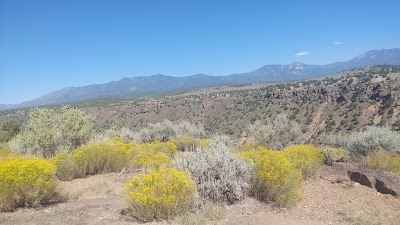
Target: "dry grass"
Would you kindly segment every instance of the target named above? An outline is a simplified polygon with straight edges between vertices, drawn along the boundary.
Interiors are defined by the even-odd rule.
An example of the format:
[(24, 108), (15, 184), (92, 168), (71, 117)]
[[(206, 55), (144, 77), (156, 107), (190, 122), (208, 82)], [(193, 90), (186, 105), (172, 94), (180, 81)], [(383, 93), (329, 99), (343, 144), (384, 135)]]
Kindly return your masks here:
[(207, 204), (201, 209), (195, 212), (189, 212), (180, 217), (180, 222), (184, 225), (202, 225), (210, 222), (211, 221), (215, 221), (224, 219), (227, 215), (227, 211), (225, 207), (224, 206), (210, 203), (208, 204)]

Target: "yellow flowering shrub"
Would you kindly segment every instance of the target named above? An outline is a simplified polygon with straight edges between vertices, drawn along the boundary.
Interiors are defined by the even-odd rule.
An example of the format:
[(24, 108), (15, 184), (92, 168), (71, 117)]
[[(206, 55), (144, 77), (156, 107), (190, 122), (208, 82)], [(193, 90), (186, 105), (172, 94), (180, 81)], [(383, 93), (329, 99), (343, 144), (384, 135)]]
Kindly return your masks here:
[(54, 165), (48, 161), (43, 159), (25, 159), (21, 157), (14, 157), (0, 162), (0, 211), (6, 211), (13, 210), (18, 207), (32, 207), (37, 206), (49, 200), (49, 196), (53, 195), (52, 190), (54, 183), (53, 179), (55, 172)]
[(152, 169), (158, 169), (163, 166), (169, 166), (171, 162), (171, 158), (177, 153), (177, 149), (175, 145), (174, 145), (172, 141), (164, 142), (157, 141), (149, 143), (144, 143), (136, 145), (133, 150), (133, 157), (132, 161), (133, 166), (137, 168)]
[(57, 177), (62, 180), (71, 180), (75, 178), (83, 177), (100, 173), (117, 172), (129, 164), (135, 144), (134, 142), (126, 144), (121, 138), (115, 137), (108, 141), (97, 143), (87, 144), (78, 148), (71, 153), (60, 152), (49, 160), (57, 167)]
[(288, 161), (292, 163), (297, 169), (301, 170), (303, 178), (307, 178), (315, 174), (318, 169), (323, 165), (325, 158), (323, 154), (316, 148), (310, 145), (293, 145), (284, 149), (283, 153), (284, 152)]
[(57, 168), (56, 175), (60, 180), (71, 180), (75, 178), (80, 177), (78, 171), (78, 169), (75, 158), (73, 157), (74, 156), (63, 151), (59, 153), (50, 159), (50, 162), (54, 164)]
[(124, 142), (121, 138), (116, 137), (111, 140), (104, 142), (92, 144), (88, 144), (80, 147), (73, 152), (72, 155), (75, 160), (77, 167), (77, 172), (80, 177), (83, 177), (87, 175), (91, 175), (100, 173), (117, 172), (126, 166), (127, 166), (132, 154), (133, 148), (134, 143), (126, 144)]
[(320, 148), (321, 153), (325, 156), (325, 163), (328, 165), (332, 165), (333, 162), (343, 161), (346, 155), (345, 150), (341, 148), (336, 148), (328, 146), (323, 146), (325, 147)]
[(395, 172), (400, 172), (400, 155), (393, 157), (389, 160), (388, 167), (391, 170)]
[(128, 203), (126, 211), (141, 221), (147, 221), (172, 218), (174, 216), (180, 214), (189, 209), (193, 203), (196, 189), (195, 185), (185, 173), (172, 168), (164, 168), (160, 170), (154, 170), (148, 174), (141, 174), (135, 176), (125, 184), (123, 192)]
[(141, 151), (133, 158), (132, 162), (135, 166), (139, 168), (152, 169), (158, 169), (162, 167), (163, 166), (169, 166), (171, 163), (171, 159), (167, 154), (160, 152), (154, 154), (149, 151)]
[(366, 160), (366, 164), (368, 168), (372, 169), (387, 168), (388, 165), (390, 160), (390, 156), (386, 153), (383, 151), (374, 151), (376, 152), (371, 152), (367, 154)]
[(172, 139), (171, 141), (175, 144), (179, 152), (180, 151), (193, 151), (197, 149), (198, 148), (206, 148), (209, 144), (209, 140), (205, 139), (202, 139), (189, 136), (184, 136), (186, 137), (180, 137), (176, 139)]
[(288, 161), (284, 152), (269, 150), (263, 147), (259, 146), (240, 153), (241, 156), (245, 158), (246, 161), (251, 162), (255, 164), (255, 173), (252, 182), (251, 192), (254, 196), (263, 201), (273, 201), (280, 206), (290, 207), (300, 201), (302, 197), (298, 189), (303, 179), (300, 170), (297, 169)]
[(16, 152), (15, 154), (12, 149), (7, 145), (5, 145), (0, 148), (0, 160), (3, 160), (9, 157), (13, 157), (16, 156)]
[(152, 142), (148, 142), (140, 144), (135, 145), (133, 149), (133, 153), (134, 155), (139, 153), (141, 151), (148, 151), (152, 153), (160, 153), (158, 152), (164, 153), (171, 157), (175, 155), (177, 152), (177, 148), (173, 142), (171, 141), (163, 142), (159, 141), (156, 141)]

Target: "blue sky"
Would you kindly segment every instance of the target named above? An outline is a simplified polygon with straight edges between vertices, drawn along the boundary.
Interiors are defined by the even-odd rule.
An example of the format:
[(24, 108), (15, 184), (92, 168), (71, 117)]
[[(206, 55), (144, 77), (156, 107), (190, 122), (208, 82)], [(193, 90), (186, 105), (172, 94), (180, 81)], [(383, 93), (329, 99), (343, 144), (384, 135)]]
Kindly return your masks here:
[(369, 50), (400, 47), (400, 1), (370, 1), (348, 0), (322, 1), (318, 0), (286, 1), (270, 1), (200, 0), (196, 1), (154, 0), (119, 1), (97, 0), (54, 0), (42, 1), (0, 0), (0, 103), (19, 103), (68, 86), (81, 86), (96, 83), (103, 83), (127, 77), (157, 74), (183, 76), (201, 73), (212, 75), (223, 75), (254, 70), (266, 64), (288, 64), (295, 61), (311, 64), (326, 64), (339, 61), (346, 61)]

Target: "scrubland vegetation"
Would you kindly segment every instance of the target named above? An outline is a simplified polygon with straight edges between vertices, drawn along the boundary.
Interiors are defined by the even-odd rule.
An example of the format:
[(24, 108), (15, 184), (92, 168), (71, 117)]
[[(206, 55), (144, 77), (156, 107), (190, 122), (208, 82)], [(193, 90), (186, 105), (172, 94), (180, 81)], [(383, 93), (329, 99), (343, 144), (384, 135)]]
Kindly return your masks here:
[(57, 180), (71, 180), (101, 173), (118, 172), (125, 168), (131, 168), (139, 171), (125, 185), (121, 194), (126, 200), (125, 213), (141, 221), (168, 219), (211, 203), (220, 205), (237, 203), (248, 196), (253, 196), (261, 201), (283, 207), (293, 207), (303, 198), (299, 188), (304, 180), (313, 177), (324, 164), (331, 165), (335, 162), (350, 160), (360, 161), (370, 168), (378, 168), (400, 172), (400, 133), (384, 127), (373, 127), (360, 132), (354, 132), (350, 134), (332, 134), (325, 139), (325, 145), (315, 146), (304, 144), (300, 137), (301, 133), (300, 125), (283, 114), (264, 124), (257, 121), (249, 125), (243, 134), (244, 141), (240, 144), (225, 136), (211, 135), (206, 133), (203, 127), (186, 121), (176, 123), (166, 120), (160, 123), (154, 123), (136, 131), (127, 128), (95, 134), (92, 129), (94, 118), (89, 114), (70, 107), (63, 107), (59, 110), (42, 108), (32, 110), (29, 122), (7, 145), (3, 145), (0, 154), (0, 211), (12, 211), (19, 207), (34, 207), (63, 200), (62, 193), (57, 187)]

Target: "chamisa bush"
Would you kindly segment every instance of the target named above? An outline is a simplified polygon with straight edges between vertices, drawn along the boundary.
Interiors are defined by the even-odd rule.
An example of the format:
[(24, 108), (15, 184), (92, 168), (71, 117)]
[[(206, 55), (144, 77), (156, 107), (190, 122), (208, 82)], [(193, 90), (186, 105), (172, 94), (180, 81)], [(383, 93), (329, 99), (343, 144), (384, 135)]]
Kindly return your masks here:
[(128, 165), (132, 155), (132, 153), (135, 143), (125, 144), (121, 138), (115, 137), (113, 139), (104, 142), (87, 144), (76, 149), (70, 154), (62, 152), (53, 157), (51, 160), (57, 167), (57, 175), (60, 179), (69, 180), (76, 178), (83, 177), (100, 173), (117, 172)]
[(388, 165), (390, 160), (390, 156), (385, 152), (381, 150), (379, 151), (369, 152), (366, 158), (366, 164), (368, 168), (373, 169), (382, 169), (387, 168)]
[(299, 187), (302, 181), (302, 175), (300, 170), (296, 169), (294, 165), (290, 163), (286, 157), (286, 153), (279, 151), (269, 150), (261, 146), (255, 147), (247, 151), (242, 152), (239, 154), (249, 162), (255, 163), (255, 172), (252, 179), (251, 191), (250, 193), (257, 198), (263, 201), (270, 202), (274, 202), (278, 205), (286, 207), (290, 207), (294, 205), (302, 199), (301, 195), (299, 191)]
[(323, 154), (316, 148), (310, 145), (294, 145), (284, 149), (284, 152), (288, 161), (294, 165), (298, 169), (302, 172), (303, 178), (305, 179), (315, 174), (318, 169), (323, 165), (325, 158)]
[(219, 203), (225, 202), (232, 203), (236, 202), (244, 198), (250, 186), (250, 181), (253, 169), (251, 165), (246, 163), (244, 160), (230, 153), (222, 143), (211, 143), (209, 148), (203, 149), (197, 149), (196, 151), (188, 152), (184, 152), (177, 157), (173, 162), (174, 167), (179, 170), (188, 172), (196, 184), (198, 193), (200, 198), (198, 203), (202, 204), (208, 201)]
[(53, 157), (49, 160), (52, 163), (56, 166), (56, 177), (61, 180), (73, 180), (73, 179), (81, 177), (79, 173), (77, 165), (76, 160), (72, 155), (63, 151), (59, 153)]
[(191, 207), (194, 201), (196, 186), (186, 173), (170, 168), (164, 168), (160, 170), (154, 170), (147, 174), (141, 174), (135, 176), (125, 184), (123, 192), (128, 203), (128, 207), (124, 211), (142, 221), (148, 221), (164, 219), (169, 219), (186, 211)]
[(333, 162), (337, 162), (344, 161), (347, 153), (346, 152), (343, 148), (336, 148), (328, 146), (324, 146), (320, 148), (321, 153), (325, 156), (325, 164), (330, 165), (334, 164), (333, 163)]
[(177, 148), (172, 141), (163, 142), (155, 141), (156, 142), (138, 144), (133, 148), (132, 155), (133, 157), (132, 162), (133, 166), (137, 168), (150, 169), (158, 169), (162, 167), (169, 166), (171, 162), (171, 158), (176, 154)]
[(30, 159), (25, 159), (21, 157), (10, 157), (0, 161), (0, 211), (8, 211), (13, 210), (18, 207), (33, 207), (60, 199), (60, 195), (56, 191), (54, 180), (55, 169), (53, 164), (46, 160), (34, 158)]
[(349, 134), (341, 134), (331, 135), (326, 138), (326, 144), (336, 147), (344, 148), (349, 152), (351, 156), (357, 158), (357, 156), (366, 156), (369, 152), (379, 150), (384, 150), (388, 152), (400, 151), (400, 132), (391, 130), (387, 127), (370, 127), (366, 130)]
[(395, 172), (400, 172), (400, 155), (393, 157), (389, 160), (388, 167), (391, 170)]
[(13, 157), (19, 155), (13, 151), (8, 145), (4, 145), (0, 147), (0, 160), (3, 160), (9, 157)]

